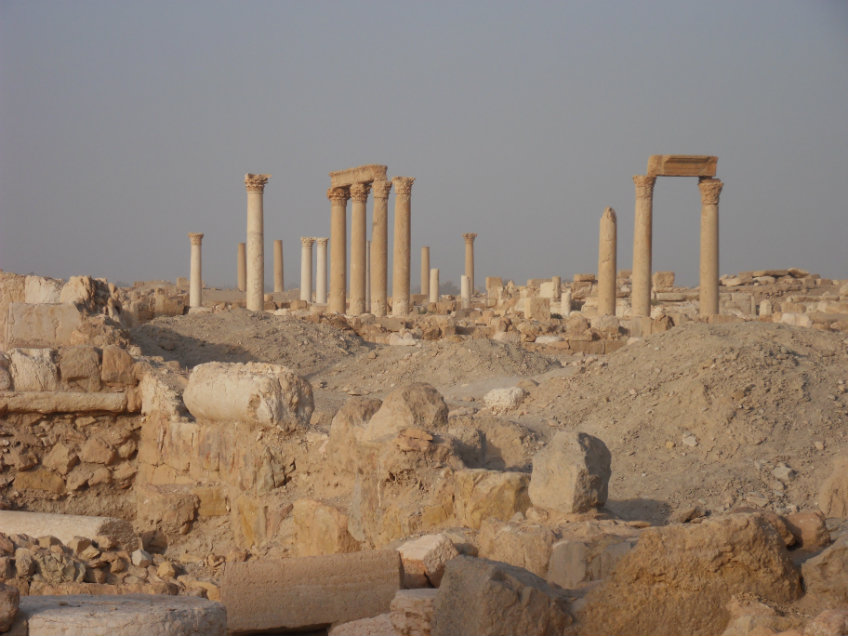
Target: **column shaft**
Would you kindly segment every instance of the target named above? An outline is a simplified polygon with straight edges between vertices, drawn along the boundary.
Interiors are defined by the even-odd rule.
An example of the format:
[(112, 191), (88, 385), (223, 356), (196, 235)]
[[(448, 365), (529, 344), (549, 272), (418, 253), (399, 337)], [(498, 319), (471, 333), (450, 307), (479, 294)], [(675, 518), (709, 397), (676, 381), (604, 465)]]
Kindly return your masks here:
[(312, 247), (315, 239), (311, 237), (301, 237), (302, 250), (301, 251), (301, 271), (300, 294), (300, 299), (311, 303), (312, 297)]
[(718, 213), (719, 197), (723, 184), (720, 179), (703, 178), (698, 181), (701, 197), (700, 271), (699, 293), (700, 297), (700, 316), (718, 315), (719, 311), (719, 222)]
[(246, 244), (243, 242), (238, 243), (237, 260), (237, 286), (238, 290), (243, 292), (246, 291)]
[(279, 293), (284, 291), (284, 276), (283, 253), (283, 249), (282, 240), (274, 240), (274, 251), (273, 255), (274, 259), (274, 292)]
[(328, 308), (330, 312), (342, 314), (346, 313), (346, 207), (349, 196), (348, 188), (329, 188), (327, 195), (331, 202), (330, 247), (330, 284)]
[(201, 233), (189, 233), (190, 243), (190, 283), (189, 304), (190, 308), (202, 306), (202, 268), (201, 245), (202, 239), (204, 235)]
[(246, 287), (246, 308), (251, 311), (262, 311), (264, 307), (264, 229), (263, 192), (270, 175), (247, 174), (244, 179), (247, 191), (247, 230), (246, 253), (247, 264)]
[(602, 216), (600, 223), (598, 274), (598, 310), (600, 315), (615, 315), (616, 305), (617, 244), (617, 220), (615, 212), (611, 207), (607, 207)]
[(631, 313), (635, 316), (650, 316), (651, 281), (652, 263), (652, 199), (655, 177), (638, 175), (633, 177), (636, 195), (634, 227), (634, 238), (631, 299), (632, 307)]
[(465, 274), (461, 274), (461, 309), (470, 309), (470, 282), (469, 277)]
[(477, 237), (477, 233), (464, 233), (463, 237), (465, 241), (465, 274), (469, 280), (470, 295), (474, 293), (474, 241)]
[(393, 249), (392, 312), (393, 316), (403, 316), (408, 314), (410, 301), (410, 260), (411, 238), (411, 188), (415, 178), (407, 177), (395, 177), (392, 181), (396, 193), (394, 219), (394, 240)]
[(421, 294), (429, 297), (430, 265), (430, 250), (429, 246), (423, 246), (421, 249), (421, 269), (420, 273), (421, 289)]
[(366, 202), (370, 188), (370, 184), (358, 183), (351, 186), (350, 190), (352, 203), (351, 238), (350, 273), (350, 308), (349, 313), (353, 315), (359, 315), (365, 312), (366, 264)]
[(385, 316), (387, 312), (387, 285), (388, 243), (387, 220), (388, 197), (393, 183), (387, 181), (373, 182), (373, 207), (371, 258), (371, 312), (376, 316)]
[(328, 238), (316, 238), (317, 249), (316, 264), (316, 275), (315, 290), (316, 304), (327, 304), (327, 250)]
[(429, 303), (437, 303), (439, 299), (439, 268), (431, 268), (429, 276)]
[(370, 240), (366, 240), (366, 273), (365, 282), (366, 286), (365, 293), (365, 309), (366, 313), (371, 313), (371, 255), (372, 245)]

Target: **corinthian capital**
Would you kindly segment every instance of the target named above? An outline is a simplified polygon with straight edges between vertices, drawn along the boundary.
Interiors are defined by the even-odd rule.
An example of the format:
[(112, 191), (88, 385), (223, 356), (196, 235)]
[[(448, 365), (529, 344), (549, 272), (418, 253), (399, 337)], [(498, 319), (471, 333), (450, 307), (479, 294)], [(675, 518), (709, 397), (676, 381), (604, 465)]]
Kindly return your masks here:
[(346, 204), (347, 201), (350, 197), (349, 189), (346, 187), (330, 187), (327, 191), (327, 198), (331, 201), (340, 201)]
[(472, 243), (477, 236), (477, 233), (464, 233), (462, 236), (467, 243)]
[(264, 188), (271, 176), (270, 174), (255, 174), (249, 173), (245, 175), (244, 181), (247, 191), (263, 192)]
[(701, 195), (701, 199), (702, 205), (718, 205), (720, 193), (723, 187), (723, 183), (721, 180), (712, 178), (701, 178), (698, 185)]
[(366, 202), (370, 189), (370, 185), (366, 183), (356, 183), (350, 186), (350, 193), (351, 199), (355, 202)]
[(201, 233), (189, 233), (188, 236), (190, 240), (190, 245), (201, 245), (202, 240), (205, 234)]
[(373, 195), (375, 199), (387, 199), (391, 190), (392, 186), (392, 182), (388, 181), (375, 181), (372, 185), (373, 191)]
[(636, 198), (652, 198), (653, 190), (656, 179), (656, 177), (652, 176), (637, 175), (632, 177), (635, 185)]
[(392, 180), (395, 190), (397, 198), (403, 200), (409, 200), (411, 195), (411, 189), (415, 178), (411, 177), (394, 177)]

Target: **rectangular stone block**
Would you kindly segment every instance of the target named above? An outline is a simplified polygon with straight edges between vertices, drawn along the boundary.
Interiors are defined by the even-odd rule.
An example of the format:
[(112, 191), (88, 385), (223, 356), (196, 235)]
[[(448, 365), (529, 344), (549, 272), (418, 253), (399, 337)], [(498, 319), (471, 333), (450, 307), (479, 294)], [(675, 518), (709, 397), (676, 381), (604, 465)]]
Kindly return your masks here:
[(362, 183), (387, 180), (387, 165), (369, 164), (348, 169), (329, 173), (332, 188), (349, 186), (358, 183)]
[(535, 297), (532, 297), (525, 299), (525, 318), (541, 321), (545, 321), (550, 320), (550, 306), (551, 302), (549, 298)]
[(78, 536), (93, 539), (99, 535), (108, 536), (117, 544), (123, 547), (133, 547), (136, 539), (131, 523), (118, 518), (2, 510), (0, 514), (0, 531), (6, 535), (25, 534), (33, 537), (46, 536), (54, 536), (64, 543), (69, 543), (73, 537)]
[(675, 176), (698, 177), (712, 177), (716, 176), (716, 170), (718, 157), (701, 155), (653, 155), (649, 157), (646, 176)]
[(81, 312), (72, 304), (44, 304), (10, 303), (6, 323), (5, 341), (6, 349), (19, 348), (45, 348), (71, 344), (71, 336), (76, 329), (81, 326), (83, 318)]
[(229, 634), (255, 633), (273, 630), (311, 630), (320, 629), (333, 623), (344, 622), (388, 612), (394, 595), (401, 586), (402, 572), (400, 555), (394, 550), (385, 550), (227, 564), (222, 583), (222, 599), (227, 609)]

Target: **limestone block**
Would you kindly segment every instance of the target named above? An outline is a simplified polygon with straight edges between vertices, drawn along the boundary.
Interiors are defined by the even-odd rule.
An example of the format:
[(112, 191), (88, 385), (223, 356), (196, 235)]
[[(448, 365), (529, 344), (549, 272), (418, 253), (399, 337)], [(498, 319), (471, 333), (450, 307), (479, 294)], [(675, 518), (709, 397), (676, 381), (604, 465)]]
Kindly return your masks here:
[(49, 349), (14, 349), (9, 352), (10, 364), (10, 369), (13, 385), (17, 391), (55, 391), (59, 389), (58, 370), (54, 361), (54, 352)]
[(357, 465), (356, 445), (368, 422), (381, 406), (382, 402), (376, 398), (362, 397), (350, 397), (333, 417), (330, 428), (327, 450), (327, 456), (335, 469), (347, 474), (355, 474)]
[(389, 613), (385, 613), (372, 617), (364, 618), (335, 625), (327, 632), (328, 636), (400, 636), (393, 626)]
[(92, 306), (96, 292), (96, 286), (94, 280), (89, 276), (72, 276), (64, 285), (61, 290), (59, 302), (71, 304), (79, 306)]
[(548, 299), (553, 300), (555, 296), (554, 289), (554, 283), (551, 281), (547, 281), (541, 283), (539, 287), (539, 297)]
[(130, 354), (124, 349), (116, 345), (110, 345), (103, 348), (102, 355), (102, 365), (101, 378), (103, 383), (110, 386), (132, 386), (136, 383), (133, 371), (134, 360)]
[(769, 603), (788, 603), (802, 595), (799, 574), (778, 532), (763, 516), (756, 514), (734, 514), (721, 517), (708, 518), (698, 524), (681, 524), (643, 529), (636, 546), (621, 558), (611, 575), (589, 592), (580, 615), (581, 634), (650, 634), (671, 633), (702, 634), (721, 633), (728, 621), (727, 603), (734, 594), (748, 594)]
[(57, 442), (47, 454), (42, 458), (42, 465), (62, 475), (66, 475), (79, 461), (78, 455), (62, 442)]
[(211, 362), (194, 366), (183, 394), (183, 401), (190, 412), (199, 419), (246, 423), (250, 425), (274, 425), (288, 432), (308, 425), (314, 407), (311, 385), (286, 367), (273, 364), (253, 362), (243, 364)]
[(60, 303), (61, 290), (65, 281), (51, 278), (33, 275), (30, 275), (25, 277), (24, 290), (24, 302), (32, 304), (47, 303)]
[(825, 479), (820, 488), (817, 499), (817, 504), (820, 510), (828, 517), (848, 518), (848, 457), (837, 456), (834, 461), (834, 466), (829, 476)]
[(395, 390), (387, 395), (379, 409), (371, 418), (360, 437), (361, 441), (372, 441), (395, 436), (405, 428), (418, 428), (428, 431), (433, 431), (447, 424), (448, 408), (442, 396), (433, 386), (423, 383), (416, 383)]
[(715, 177), (718, 157), (714, 156), (688, 155), (651, 155), (648, 160), (646, 176), (676, 176), (699, 177)]
[(83, 317), (80, 311), (72, 305), (60, 304), (40, 304), (10, 303), (6, 323), (6, 349), (18, 347), (54, 347), (73, 343), (74, 332), (83, 324)]
[(77, 345), (79, 346), (62, 347), (59, 352), (59, 373), (62, 383), (70, 388), (82, 391), (93, 392), (100, 391), (101, 384), (100, 354), (95, 347), (88, 345)]
[(388, 612), (392, 601), (401, 584), (401, 561), (396, 550), (385, 550), (310, 557), (228, 563), (223, 576), (222, 599), (226, 607), (229, 634), (255, 633), (262, 631), (315, 629), (335, 623), (346, 622)]
[(549, 444), (534, 456), (532, 475), (528, 490), (529, 497), (535, 506), (567, 513), (587, 512), (593, 508), (603, 506), (607, 499), (609, 478), (611, 474), (611, 455), (605, 444), (599, 439), (585, 433), (569, 431), (563, 431), (556, 434)]
[(526, 318), (538, 321), (545, 321), (550, 320), (550, 308), (551, 302), (550, 298), (532, 296), (525, 299), (525, 306), (524, 310)]
[(675, 273), (672, 271), (657, 271), (652, 274), (652, 288), (657, 290), (664, 289), (669, 289), (674, 287), (675, 277)]
[(222, 604), (198, 597), (161, 595), (129, 595), (101, 596), (71, 595), (67, 596), (28, 596), (21, 599), (20, 610), (15, 629), (28, 629), (30, 635), (56, 636), (84, 634), (88, 635), (135, 636), (157, 635), (166, 636), (223, 636), (227, 634), (226, 610)]
[(410, 588), (425, 587), (429, 584), (435, 587), (439, 586), (444, 572), (445, 564), (459, 554), (453, 543), (447, 535), (441, 534), (430, 534), (408, 541), (398, 547), (403, 566), (404, 576), (404, 587)]
[(578, 588), (588, 583), (606, 578), (614, 569), (619, 560), (631, 550), (636, 542), (636, 538), (611, 535), (602, 535), (591, 540), (565, 539), (555, 543), (551, 549), (546, 580), (568, 589)]
[(845, 606), (848, 602), (848, 536), (843, 535), (819, 554), (803, 563), (801, 569), (803, 580), (807, 595), (826, 605), (837, 606)]
[(831, 537), (826, 525), (826, 520), (823, 514), (817, 511), (803, 511), (786, 515), (785, 520), (786, 525), (793, 536), (795, 545), (808, 549), (820, 548), (829, 545), (831, 541)]
[(375, 181), (387, 181), (387, 166), (376, 164), (369, 164), (338, 171), (330, 172), (331, 184), (331, 188), (343, 187), (350, 186), (357, 183), (371, 183)]
[(0, 633), (8, 631), (11, 628), (18, 613), (20, 602), (20, 593), (17, 588), (0, 583)]
[(117, 458), (117, 454), (114, 448), (99, 436), (88, 437), (82, 445), (79, 456), (83, 462), (108, 465), (114, 463)]
[(196, 518), (199, 505), (199, 498), (193, 493), (177, 486), (158, 486), (147, 485), (136, 488), (137, 508), (137, 524), (146, 529), (156, 529), (168, 535), (182, 535), (187, 534)]
[(296, 556), (300, 557), (355, 552), (359, 550), (360, 544), (351, 535), (348, 530), (348, 516), (338, 509), (322, 502), (311, 499), (300, 499), (294, 502), (292, 512), (295, 528), (294, 551)]
[(24, 534), (35, 537), (50, 535), (67, 544), (75, 537), (95, 538), (99, 535), (109, 538), (114, 544), (125, 548), (134, 546), (136, 540), (131, 523), (118, 518), (17, 511), (0, 510), (0, 532), (7, 535)]
[(804, 313), (796, 313), (789, 312), (785, 313), (782, 313), (780, 323), (798, 327), (812, 327), (812, 320), (810, 316)]
[(522, 387), (515, 387), (499, 388), (490, 390), (483, 398), (485, 405), (494, 413), (504, 413), (518, 407), (529, 394)]
[(414, 589), (399, 590), (391, 602), (390, 620), (392, 625), (397, 632), (403, 636), (430, 636), (432, 627), (433, 616), (435, 609), (435, 602), (438, 590), (430, 588)]
[(478, 540), (478, 555), (483, 558), (499, 561), (523, 568), (543, 578), (547, 575), (549, 561), (553, 544), (556, 538), (553, 532), (547, 527), (537, 524), (520, 524), (494, 519), (485, 519), (481, 525)]
[(446, 636), (460, 634), (493, 635), (500, 634), (516, 634), (529, 635), (562, 634), (573, 621), (564, 592), (526, 570), (498, 562), (461, 556), (449, 562), (435, 601), (432, 636)]
[(468, 528), (479, 529), (483, 520), (488, 518), (509, 519), (517, 512), (524, 512), (531, 505), (527, 492), (530, 476), (525, 473), (492, 471), (483, 469), (458, 470), (454, 476), (455, 484), (454, 495), (456, 520)]

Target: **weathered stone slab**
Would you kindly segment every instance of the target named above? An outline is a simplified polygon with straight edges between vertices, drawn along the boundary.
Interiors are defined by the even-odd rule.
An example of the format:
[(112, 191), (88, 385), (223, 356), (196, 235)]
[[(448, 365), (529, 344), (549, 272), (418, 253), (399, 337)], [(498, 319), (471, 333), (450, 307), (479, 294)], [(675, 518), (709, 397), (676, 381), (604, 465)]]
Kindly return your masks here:
[(163, 636), (226, 635), (226, 612), (223, 604), (196, 597), (161, 595), (84, 596), (80, 595), (65, 596), (28, 596), (21, 599), (19, 615), (13, 628), (13, 633), (27, 633), (32, 636), (84, 635), (89, 636), (110, 635), (114, 636), (159, 635)]
[(5, 339), (7, 349), (34, 347), (55, 347), (60, 345), (71, 344), (72, 334), (82, 323), (83, 318), (79, 309), (71, 304), (42, 304), (10, 303), (7, 317)]
[(0, 510), (0, 531), (6, 535), (17, 534), (25, 534), (33, 537), (52, 536), (67, 544), (76, 536), (91, 538), (101, 535), (108, 537), (117, 544), (126, 548), (134, 547), (136, 541), (131, 522), (117, 518), (18, 511)]
[(351, 186), (356, 183), (361, 183), (387, 180), (387, 165), (370, 164), (339, 171), (330, 172), (331, 188)]
[(675, 176), (698, 177), (712, 177), (716, 176), (717, 156), (694, 155), (650, 155), (648, 162), (646, 176)]
[(401, 561), (397, 550), (388, 550), (227, 564), (222, 585), (222, 599), (228, 611), (228, 629), (231, 634), (236, 634), (275, 630), (305, 630), (377, 615), (389, 611), (391, 602), (401, 585)]
[(96, 393), (39, 391), (33, 392), (0, 394), (0, 412), (34, 412), (46, 414), (53, 413), (92, 412), (105, 412), (120, 413), (129, 411), (128, 397), (126, 391), (116, 392), (102, 392)]

